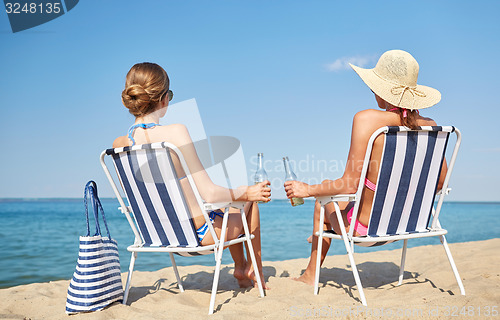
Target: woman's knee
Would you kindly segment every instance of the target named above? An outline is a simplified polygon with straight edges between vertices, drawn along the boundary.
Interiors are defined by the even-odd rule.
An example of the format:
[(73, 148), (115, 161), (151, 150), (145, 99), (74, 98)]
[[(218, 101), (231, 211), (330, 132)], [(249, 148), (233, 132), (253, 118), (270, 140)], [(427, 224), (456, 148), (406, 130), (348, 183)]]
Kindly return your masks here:
[(317, 199), (315, 202), (315, 210), (319, 210), (321, 207), (321, 205), (319, 201)]
[(257, 211), (257, 213), (259, 209), (257, 203), (253, 202), (246, 202), (244, 207), (244, 211), (248, 213), (252, 209)]
[(244, 212), (247, 219), (247, 222), (250, 229), (253, 230), (260, 227), (260, 214), (258, 204), (254, 202), (250, 203), (247, 203), (244, 208)]

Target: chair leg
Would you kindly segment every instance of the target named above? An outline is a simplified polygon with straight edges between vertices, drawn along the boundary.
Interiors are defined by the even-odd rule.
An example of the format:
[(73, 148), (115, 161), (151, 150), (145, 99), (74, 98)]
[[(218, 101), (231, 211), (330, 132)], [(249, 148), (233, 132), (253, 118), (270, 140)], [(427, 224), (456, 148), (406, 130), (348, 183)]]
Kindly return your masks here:
[(404, 242), (404, 244), (402, 252), (400, 268), (399, 277), (398, 286), (402, 284), (404, 272), (404, 268), (406, 255), (407, 247), (407, 239), (405, 239)]
[(222, 246), (219, 250), (214, 274), (214, 278), (213, 283), (211, 296), (209, 310), (209, 315), (213, 314), (214, 310), (215, 303), (215, 299), (217, 291), (218, 284), (220, 272), (222, 256), (223, 251), (223, 247)]
[(441, 243), (442, 243), (447, 256), (451, 266), (462, 295), (465, 295), (465, 292), (463, 284), (457, 269), (450, 250), (449, 249), (446, 239), (444, 235), (440, 236)]
[[(354, 278), (355, 278), (355, 282), (359, 290), (360, 294), (361, 301), (364, 306), (367, 306), (366, 298), (365, 297), (364, 292), (360, 279), (359, 273), (357, 269), (356, 263), (355, 263), (352, 251), (348, 250), (348, 254), (351, 266), (352, 266)], [(348, 244), (346, 244), (346, 248), (348, 248)]]
[(174, 257), (173, 253), (169, 253), (172, 265), (177, 281), (179, 290), (182, 292), (184, 292), (184, 291), (181, 279), (179, 275), (176, 263)]
[(224, 248), (224, 244), (226, 235), (227, 223), (229, 213), (227, 208), (224, 216), (222, 225), (220, 238), (216, 255), (216, 266), (215, 270), (211, 296), (209, 310), (208, 314), (210, 315), (214, 313), (215, 300), (218, 284), (220, 272), (222, 257), (223, 252)]
[(247, 244), (250, 256), (251, 261), (257, 281), (260, 296), (264, 298), (264, 293), (263, 286), (258, 268), (258, 266), (256, 262), (255, 254), (251, 240), (250, 234), (244, 211), (245, 210), (241, 209), (242, 222), (244, 229)]
[(361, 301), (364, 306), (367, 306), (367, 304), (362, 285), (360, 279), (356, 264), (354, 260), (353, 253), (351, 249), (353, 245), (352, 241), (348, 241), (347, 234), (343, 221), (340, 208), (337, 202), (333, 202), (340, 227), (345, 247), (349, 258), (356, 284), (359, 290), (360, 294)]
[(315, 272), (314, 289), (314, 295), (317, 295), (319, 291), (319, 282), (320, 270), (322, 247), (323, 234), (324, 216), (324, 206), (321, 206), (320, 213), (319, 229), (319, 233), (317, 247), (316, 268)]
[(125, 290), (122, 304), (126, 304), (127, 302), (130, 287), (135, 261), (137, 257), (137, 252), (132, 252), (131, 257), (129, 268)]

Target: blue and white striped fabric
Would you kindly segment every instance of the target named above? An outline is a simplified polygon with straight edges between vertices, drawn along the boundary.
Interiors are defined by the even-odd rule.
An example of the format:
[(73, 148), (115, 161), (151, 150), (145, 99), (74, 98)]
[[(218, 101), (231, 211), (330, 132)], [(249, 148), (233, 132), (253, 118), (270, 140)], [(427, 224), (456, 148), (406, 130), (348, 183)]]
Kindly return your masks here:
[(414, 131), (404, 127), (388, 127), (388, 131), (385, 136), (385, 144), (380, 166), (368, 229), (368, 235), (373, 237), (420, 232), (426, 232), (430, 218), (445, 152), (450, 132), (454, 132), (454, 127), (439, 127), (423, 127), (419, 130)]
[[(114, 163), (128, 200), (145, 247), (198, 247), (199, 243), (190, 212), (185, 200), (172, 160), (170, 150), (161, 143), (154, 143), (122, 148), (109, 149), (105, 152), (112, 156)], [(198, 253), (193, 252), (177, 253), (186, 256), (212, 253), (214, 251), (205, 251)]]
[[(74, 273), (67, 292), (66, 313), (71, 314), (80, 312), (97, 311), (116, 301), (121, 301), (123, 298), (123, 291), (120, 270), (120, 266), (117, 243), (110, 237), (108, 228), (97, 193), (95, 182), (90, 181), (85, 188), (85, 201), (87, 224), (87, 236), (80, 236), (79, 252), (76, 269)], [(90, 231), (87, 204), (87, 198), (88, 192), (92, 203), (96, 225), (96, 234), (90, 237)], [(108, 233), (108, 237), (102, 237), (98, 220), (98, 210), (101, 210), (105, 226)]]

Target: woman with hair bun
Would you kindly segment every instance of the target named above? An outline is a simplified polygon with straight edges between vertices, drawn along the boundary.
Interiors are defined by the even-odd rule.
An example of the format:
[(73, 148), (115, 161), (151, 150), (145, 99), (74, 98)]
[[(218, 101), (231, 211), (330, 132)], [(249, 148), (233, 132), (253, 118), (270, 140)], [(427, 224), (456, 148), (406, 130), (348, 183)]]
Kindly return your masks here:
[[(214, 184), (206, 172), (197, 154), (187, 128), (183, 124), (159, 125), (159, 121), (166, 113), (169, 102), (173, 97), (173, 93), (169, 88), (169, 78), (164, 69), (157, 64), (145, 62), (134, 65), (127, 74), (125, 88), (122, 93), (122, 102), (135, 117), (135, 122), (130, 128), (127, 135), (119, 137), (113, 142), (113, 148), (123, 147), (165, 141), (173, 144), (180, 149), (184, 157), (201, 196), (205, 201), (213, 203), (235, 201), (247, 201), (245, 209), (249, 230), (255, 237), (252, 241), (258, 269), (265, 289), (266, 287), (262, 271), (259, 209), (256, 201), (268, 202), (270, 195), (269, 181), (265, 181), (255, 185), (238, 187), (235, 191)], [(182, 169), (179, 159), (173, 154), (172, 161), (179, 177), (185, 177), (180, 179), (180, 183), (185, 195), (201, 245), (209, 245), (214, 243), (211, 233), (207, 232), (206, 223), (195, 197)], [(254, 284), (255, 277), (248, 253), (246, 259), (243, 250), (243, 244), (229, 246), (231, 255), (235, 263), (234, 276), (238, 281), (240, 287), (248, 287)], [(239, 210), (230, 209), (226, 234), (227, 239), (234, 239), (244, 232)], [(223, 211), (213, 211), (213, 225), (218, 237), (221, 233)]]

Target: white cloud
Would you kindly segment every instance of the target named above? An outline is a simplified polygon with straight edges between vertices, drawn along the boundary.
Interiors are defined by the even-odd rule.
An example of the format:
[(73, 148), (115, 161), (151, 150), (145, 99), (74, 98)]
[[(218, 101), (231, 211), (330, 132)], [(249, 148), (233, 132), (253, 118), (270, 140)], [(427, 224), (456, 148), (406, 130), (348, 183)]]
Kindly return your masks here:
[(373, 55), (371, 56), (360, 56), (342, 57), (337, 59), (332, 63), (327, 64), (326, 67), (327, 70), (332, 72), (336, 72), (350, 69), (349, 63), (361, 67), (365, 67), (367, 66), (374, 61), (375, 61), (375, 57)]

